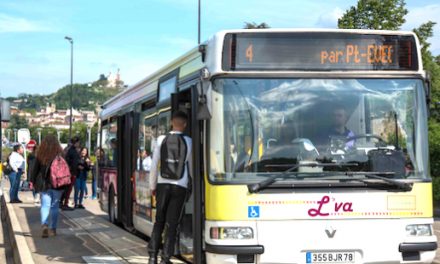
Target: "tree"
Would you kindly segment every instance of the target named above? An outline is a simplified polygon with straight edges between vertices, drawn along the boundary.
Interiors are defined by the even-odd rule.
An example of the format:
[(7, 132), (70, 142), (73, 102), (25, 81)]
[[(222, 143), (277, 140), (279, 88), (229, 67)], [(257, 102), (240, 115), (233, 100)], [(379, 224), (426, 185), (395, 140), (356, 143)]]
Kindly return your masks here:
[(428, 21), (417, 28), (412, 30), (415, 32), (419, 39), (421, 47), (422, 58), (423, 64), (425, 71), (429, 72), (431, 79), (431, 99), (433, 103), (431, 110), (431, 117), (440, 123), (440, 109), (438, 109), (437, 102), (440, 102), (440, 65), (436, 61), (436, 57), (433, 56), (429, 49), (430, 45), (428, 39), (433, 36), (433, 28), (436, 23), (431, 21)]
[(270, 28), (270, 26), (266, 23), (265, 22), (258, 24), (254, 22), (245, 22), (244, 29), (261, 29)]
[(9, 123), (9, 128), (12, 129), (28, 128), (29, 126), (29, 125), (25, 118), (20, 116), (16, 114), (13, 115), (12, 114)]
[(353, 6), (348, 10), (344, 14), (338, 21), (338, 27), (346, 29), (367, 29), (390, 30), (395, 30), (399, 29), (401, 25), (405, 23), (404, 16), (409, 12), (405, 7), (405, 0), (359, 0), (356, 7)]

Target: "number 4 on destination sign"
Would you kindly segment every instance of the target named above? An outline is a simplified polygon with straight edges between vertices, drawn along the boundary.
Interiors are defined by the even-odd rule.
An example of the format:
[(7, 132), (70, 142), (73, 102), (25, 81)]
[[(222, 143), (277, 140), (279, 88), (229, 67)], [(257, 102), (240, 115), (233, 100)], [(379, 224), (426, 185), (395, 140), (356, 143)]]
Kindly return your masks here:
[(252, 63), (253, 57), (253, 45), (251, 44), (249, 44), (247, 49), (246, 50), (246, 57), (248, 61), (248, 62)]

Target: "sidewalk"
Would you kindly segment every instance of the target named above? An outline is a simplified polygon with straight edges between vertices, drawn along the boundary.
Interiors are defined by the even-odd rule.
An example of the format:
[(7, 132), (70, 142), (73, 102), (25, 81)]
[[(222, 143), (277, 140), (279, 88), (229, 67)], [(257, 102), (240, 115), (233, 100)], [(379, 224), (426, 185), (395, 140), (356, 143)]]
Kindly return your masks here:
[[(17, 242), (17, 247), (23, 248), (27, 247), (34, 262), (35, 263), (136, 263), (148, 263), (147, 245), (146, 241), (108, 222), (105, 213), (101, 211), (97, 200), (92, 200), (88, 199), (84, 201), (85, 210), (77, 209), (73, 211), (60, 211), (60, 216), (56, 237), (41, 238), (41, 232), (39, 207), (34, 205), (31, 192), (19, 192), (19, 196), (23, 203), (21, 204), (8, 204), (7, 208), (13, 208), (13, 212), (9, 212), (12, 221), (14, 214), (18, 222), (22, 232), (13, 231), (17, 238), (24, 237), (21, 243)], [(5, 196), (6, 201), (10, 201), (7, 192)], [(21, 262), (26, 264), (30, 262), (26, 260)], [(177, 260), (173, 263), (183, 263)]]

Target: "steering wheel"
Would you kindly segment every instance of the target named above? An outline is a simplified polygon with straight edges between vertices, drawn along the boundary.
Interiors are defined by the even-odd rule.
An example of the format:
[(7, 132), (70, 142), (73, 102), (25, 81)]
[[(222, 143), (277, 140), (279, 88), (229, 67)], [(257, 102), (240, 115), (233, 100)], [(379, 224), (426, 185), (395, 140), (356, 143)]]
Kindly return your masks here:
[(345, 139), (345, 143), (351, 141), (362, 138), (374, 138), (378, 140), (381, 144), (386, 144), (385, 140), (379, 136), (374, 134), (360, 134), (358, 135), (354, 135), (356, 136), (349, 137)]
[(334, 154), (344, 155), (352, 152), (355, 151), (355, 148), (345, 148), (346, 143), (357, 139), (364, 138), (373, 138), (378, 140), (380, 145), (385, 146), (386, 146), (386, 141), (385, 143), (384, 139), (377, 135), (373, 134), (360, 134), (351, 137), (345, 138), (338, 137), (338, 140), (336, 140), (335, 145), (331, 147), (330, 151)]

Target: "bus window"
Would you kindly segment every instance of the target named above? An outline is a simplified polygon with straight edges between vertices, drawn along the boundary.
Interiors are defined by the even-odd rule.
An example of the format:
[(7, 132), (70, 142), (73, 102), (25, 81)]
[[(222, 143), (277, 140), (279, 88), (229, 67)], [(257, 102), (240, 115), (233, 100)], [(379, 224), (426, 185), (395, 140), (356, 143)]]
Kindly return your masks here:
[(104, 152), (106, 164), (105, 165), (109, 167), (116, 167), (117, 158), (117, 154), (116, 150), (117, 146), (117, 140), (116, 136), (117, 130), (117, 125), (116, 120), (106, 125), (102, 128), (102, 148)]
[(139, 136), (138, 158), (137, 159), (137, 171), (145, 171), (149, 172), (151, 168), (151, 156), (155, 146), (157, 137), (156, 134), (156, 117), (151, 117), (140, 123)]
[(159, 88), (159, 96), (158, 101), (160, 102), (170, 99), (172, 93), (174, 93), (176, 89), (176, 76), (173, 77), (165, 81), (160, 83)]
[(157, 134), (158, 136), (163, 135), (170, 131), (171, 127), (170, 123), (171, 117), (171, 112), (169, 111), (161, 113), (160, 112), (158, 119), (158, 129)]
[[(350, 166), (350, 170), (362, 170), (377, 171), (377, 166), (372, 164), (375, 155), (382, 155), (383, 149), (389, 153), (395, 157), (397, 166), (391, 167), (391, 163), (387, 163), (388, 167), (379, 171), (394, 171), (395, 178), (408, 177), (423, 177), (419, 170), (425, 166), (418, 158), (415, 143), (415, 124), (420, 121), (415, 118), (417, 99), (422, 97), (417, 97), (418, 80), (372, 80), (364, 79), (342, 80), (311, 80), (281, 79), (277, 82), (270, 82), (268, 86), (258, 86), (264, 79), (218, 79), (214, 84), (213, 117), (211, 121), (211, 179), (215, 181), (255, 181), (265, 175), (275, 172), (281, 173), (294, 165), (325, 160), (344, 162), (356, 162), (357, 166)], [(347, 170), (328, 166), (322, 171)], [(301, 167), (297, 172), (304, 172)]]
[(156, 116), (146, 118), (144, 114), (141, 119), (139, 130), (139, 138), (138, 155), (136, 164), (135, 181), (136, 212), (138, 216), (145, 218), (149, 221), (153, 221), (152, 195), (149, 186), (149, 173), (151, 168), (152, 156), (151, 157), (156, 141)]

